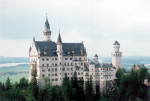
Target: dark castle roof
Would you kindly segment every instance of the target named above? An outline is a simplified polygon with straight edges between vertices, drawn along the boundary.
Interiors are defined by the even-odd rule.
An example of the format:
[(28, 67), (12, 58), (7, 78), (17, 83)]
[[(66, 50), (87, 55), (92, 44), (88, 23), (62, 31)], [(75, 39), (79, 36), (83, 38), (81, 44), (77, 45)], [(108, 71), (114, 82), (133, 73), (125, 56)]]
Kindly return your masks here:
[[(47, 41), (35, 41), (35, 45), (37, 50), (41, 57), (42, 56), (57, 56), (57, 51), (56, 53), (57, 49), (57, 44), (55, 42), (49, 41), (45, 42)], [(86, 50), (83, 43), (62, 43), (63, 55), (64, 56), (81, 56), (86, 55)]]
[(109, 68), (113, 67), (111, 63), (97, 63), (97, 64), (92, 60), (88, 59), (90, 60), (88, 60), (90, 64), (94, 64), (96, 68)]
[(121, 44), (117, 41), (115, 41), (113, 45), (119, 45)]

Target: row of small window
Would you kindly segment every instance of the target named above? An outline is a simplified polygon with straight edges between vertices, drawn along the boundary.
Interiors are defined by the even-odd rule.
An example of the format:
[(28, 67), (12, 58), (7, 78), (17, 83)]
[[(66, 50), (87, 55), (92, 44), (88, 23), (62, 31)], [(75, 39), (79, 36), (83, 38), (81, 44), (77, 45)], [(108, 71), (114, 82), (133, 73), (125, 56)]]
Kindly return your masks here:
[(101, 79), (111, 79), (111, 77), (101, 77)]
[[(54, 78), (56, 79), (49, 79), (52, 81), (58, 81), (58, 78)], [(78, 79), (82, 79), (83, 81), (83, 77), (79, 77)], [(67, 78), (71, 80), (72, 78), (73, 77), (69, 77)], [(62, 78), (59, 79), (62, 80)]]
[[(48, 76), (57, 76), (59, 74), (56, 73), (54, 74), (48, 74)], [(83, 75), (83, 72), (79, 73), (81, 72), (76, 73), (79, 75)], [(67, 73), (67, 75), (73, 75), (73, 73)], [(42, 77), (45, 77), (45, 74), (43, 74)], [(60, 74), (61, 76), (61, 73)]]
[[(73, 66), (73, 63), (64, 63), (64, 66)], [(45, 66), (49, 67), (47, 66), (51, 66), (48, 64), (42, 64), (43, 68)], [(58, 64), (57, 63), (55, 64), (52, 63), (52, 66), (57, 66)], [(83, 65), (83, 63), (80, 63), (80, 65)], [(75, 67), (77, 64), (78, 63), (75, 63)], [(61, 66), (61, 63), (60, 64)]]
[[(49, 58), (42, 58), (42, 61), (49, 61)], [(65, 60), (73, 60), (72, 56), (71, 58), (65, 58)], [(57, 60), (57, 58), (52, 58), (52, 60)], [(79, 56), (79, 60), (82, 60), (81, 56), (80, 58)], [(74, 59), (77, 60), (77, 58)]]
[[(52, 71), (57, 71), (57, 68), (54, 69), (53, 67), (52, 69), (48, 69), (49, 73), (50, 71), (54, 72)], [(73, 71), (73, 68), (67, 68), (66, 70), (69, 71), (69, 70)], [(65, 71), (65, 69), (66, 68), (60, 68), (60, 70)], [(42, 71), (43, 72), (45, 72), (44, 68)]]
[[(49, 58), (44, 59), (46, 58), (42, 58), (42, 61), (46, 61), (44, 60), (49, 61)], [(52, 58), (52, 60), (57, 60), (57, 58)]]
[[(111, 73), (100, 73), (100, 75), (111, 75)], [(99, 75), (99, 73), (96, 73), (96, 75)]]

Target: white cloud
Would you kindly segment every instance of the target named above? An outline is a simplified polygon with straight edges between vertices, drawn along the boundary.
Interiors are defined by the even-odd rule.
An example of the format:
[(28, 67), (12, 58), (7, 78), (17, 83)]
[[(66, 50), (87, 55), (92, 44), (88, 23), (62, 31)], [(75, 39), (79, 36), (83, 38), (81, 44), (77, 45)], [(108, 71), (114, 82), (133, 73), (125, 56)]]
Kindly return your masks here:
[[(19, 30), (18, 28), (25, 27), (22, 29), (31, 29), (27, 30), (28, 36), (33, 36), (30, 31), (37, 33), (41, 33), (42, 31), (38, 29), (40, 27), (35, 28), (34, 26), (43, 26), (40, 25), (42, 17), (45, 16), (44, 13), (47, 12), (51, 22), (52, 32), (52, 38), (56, 39), (58, 33), (58, 29), (62, 30), (62, 37), (65, 42), (79, 42), (83, 41), (86, 45), (89, 54), (92, 55), (97, 53), (103, 56), (110, 55), (112, 48), (112, 44), (114, 40), (119, 40), (122, 46), (121, 48), (125, 55), (141, 55), (150, 56), (149, 40), (150, 34), (150, 2), (149, 0), (11, 0), (13, 1), (7, 0), (0, 0), (0, 14), (2, 18), (3, 16), (3, 21), (8, 23), (8, 21), (12, 20), (16, 22), (15, 26), (20, 26), (15, 29), (14, 26), (9, 27), (12, 33), (14, 33)], [(4, 48), (0, 51), (0, 55), (6, 54), (8, 56), (28, 56), (28, 51), (27, 47), (31, 43), (24, 41), (14, 41), (18, 39), (14, 39), (8, 38), (12, 40), (1, 40), (0, 43)], [(17, 25), (17, 20), (21, 20), (19, 19), (23, 17), (25, 21), (24, 20), (23, 26)], [(33, 17), (33, 22), (26, 22), (28, 17)], [(4, 28), (4, 31), (0, 31), (4, 35), (9, 35), (4, 33), (7, 28)], [(43, 36), (41, 34), (36, 34), (38, 38)], [(12, 46), (8, 45), (12, 42)], [(5, 46), (2, 42), (7, 44)], [(5, 37), (3, 36), (0, 35), (0, 37)], [(9, 51), (11, 48), (12, 52)], [(19, 49), (15, 47), (20, 47)], [(31, 28), (33, 25), (33, 29)]]
[(13, 57), (27, 57), (28, 55), (29, 45), (30, 47), (31, 42), (26, 40), (0, 40), (0, 45), (1, 47), (0, 52), (0, 56)]

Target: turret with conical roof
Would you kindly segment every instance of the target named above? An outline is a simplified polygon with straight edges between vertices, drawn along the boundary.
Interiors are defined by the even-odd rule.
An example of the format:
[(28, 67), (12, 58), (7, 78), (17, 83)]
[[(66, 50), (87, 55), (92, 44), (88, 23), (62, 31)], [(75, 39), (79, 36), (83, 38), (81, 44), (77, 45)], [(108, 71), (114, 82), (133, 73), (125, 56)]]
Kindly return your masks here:
[(62, 44), (62, 38), (61, 40), (60, 30), (59, 33), (57, 40), (57, 44)]
[(113, 44), (113, 48), (112, 57), (112, 63), (114, 67), (118, 68), (122, 66), (121, 64), (122, 52), (120, 52), (120, 43), (117, 41), (116, 40)]
[(47, 16), (46, 18), (43, 34), (44, 32), (44, 41), (50, 41), (51, 33), (50, 26)]
[(62, 45), (62, 41), (60, 33), (60, 30), (59, 32), (58, 39), (57, 40), (57, 44), (56, 42), (57, 46), (57, 52), (58, 58), (61, 64), (63, 52)]

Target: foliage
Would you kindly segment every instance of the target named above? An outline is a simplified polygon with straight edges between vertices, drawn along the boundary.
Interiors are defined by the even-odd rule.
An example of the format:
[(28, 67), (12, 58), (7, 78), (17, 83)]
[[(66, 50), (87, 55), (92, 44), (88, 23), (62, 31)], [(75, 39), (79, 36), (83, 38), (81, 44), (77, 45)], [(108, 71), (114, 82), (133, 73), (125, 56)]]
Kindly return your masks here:
[(142, 68), (138, 70), (133, 70), (127, 73), (120, 69), (118, 71), (116, 74), (117, 79), (113, 81), (107, 81), (105, 87), (105, 93), (100, 95), (100, 91), (99, 86), (95, 87), (92, 81), (92, 77), (90, 77), (87, 81), (83, 81), (83, 79), (78, 79), (76, 72), (74, 73), (73, 77), (69, 77), (69, 79), (66, 74), (63, 80), (63, 82), (61, 86), (52, 86), (49, 80), (45, 78), (45, 86), (42, 88), (39, 87), (38, 84), (36, 77), (36, 73), (34, 73), (32, 80), (30, 83), (25, 78), (21, 78), (20, 81), (13, 84), (9, 78), (7, 79), (5, 83), (0, 83), (0, 101), (136, 101), (137, 99), (143, 101), (149, 100), (148, 97), (148, 93), (150, 92), (150, 88), (144, 84), (145, 79), (149, 79), (150, 74), (147, 69), (143, 67), (144, 68)]

